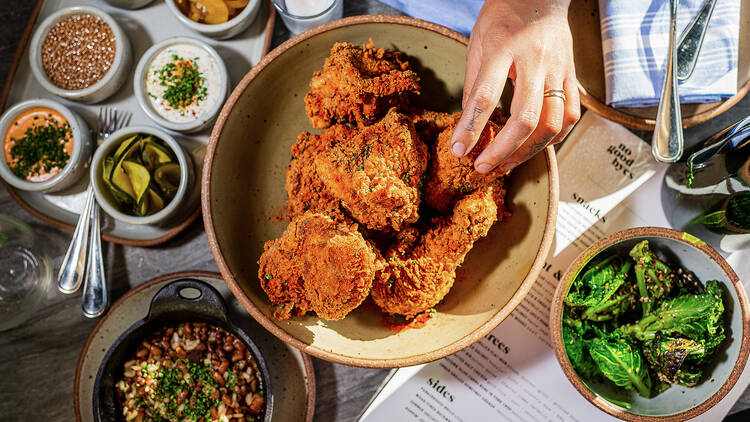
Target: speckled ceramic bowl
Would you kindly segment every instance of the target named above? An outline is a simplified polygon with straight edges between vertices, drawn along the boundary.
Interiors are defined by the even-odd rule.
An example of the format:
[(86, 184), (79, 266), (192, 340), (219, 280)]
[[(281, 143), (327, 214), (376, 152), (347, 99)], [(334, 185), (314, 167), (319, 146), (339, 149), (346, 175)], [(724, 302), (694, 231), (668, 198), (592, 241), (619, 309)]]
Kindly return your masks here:
[(174, 0), (165, 0), (166, 5), (179, 21), (188, 28), (205, 36), (217, 39), (226, 39), (231, 38), (239, 34), (249, 27), (257, 16), (260, 9), (261, 0), (250, 0), (248, 4), (238, 15), (224, 23), (218, 24), (206, 24), (195, 22), (182, 13), (176, 5)]
[[(732, 388), (743, 371), (750, 351), (750, 308), (743, 285), (738, 277), (727, 263), (716, 251), (694, 236), (674, 230), (657, 227), (640, 227), (617, 232), (598, 241), (577, 257), (567, 270), (555, 293), (550, 319), (550, 335), (556, 356), (566, 376), (578, 391), (588, 400), (602, 410), (618, 418), (631, 421), (683, 421), (700, 415), (718, 403)], [(692, 388), (674, 386), (653, 398), (644, 398), (633, 392), (615, 388), (609, 383), (583, 382), (571, 365), (562, 342), (561, 325), (564, 299), (573, 281), (587, 264), (598, 256), (618, 251), (625, 253), (641, 240), (648, 240), (651, 247), (658, 255), (683, 266), (694, 273), (704, 283), (709, 280), (719, 280), (726, 286), (724, 300), (726, 308), (727, 338), (713, 360), (709, 379)], [(630, 403), (628, 409), (613, 402)]]
[(468, 346), (485, 335), (510, 314), (527, 293), (539, 274), (553, 240), (558, 197), (557, 172), (554, 150), (550, 148), (515, 170), (507, 180), (508, 192), (507, 204), (513, 215), (494, 227), (469, 253), (450, 292), (437, 308), (438, 312), (423, 328), (392, 332), (383, 323), (382, 313), (375, 306), (362, 306), (339, 321), (326, 321), (313, 316), (305, 316), (279, 321), (273, 317), (273, 307), (259, 283), (257, 261), (267, 240), (277, 238), (288, 224), (275, 218), (286, 205), (285, 170), (290, 160), (290, 148), (298, 133), (312, 129), (305, 113), (304, 97), (314, 71), (320, 70), (335, 41), (348, 41), (360, 45), (372, 38), (376, 46), (395, 47), (408, 55), (423, 84), (419, 104), (439, 110), (450, 111), (459, 110), (464, 77), (467, 38), (443, 27), (407, 17), (369, 15), (347, 18), (320, 26), (291, 39), (267, 55), (243, 79), (227, 101), (214, 127), (206, 155), (202, 184), (202, 200), (205, 228), (216, 261), (233, 293), (252, 316), (279, 338), (309, 354), (328, 360), (349, 365), (375, 367), (409, 366), (441, 358)]
[[(32, 73), (40, 85), (49, 92), (57, 96), (70, 100), (85, 103), (97, 103), (113, 95), (123, 84), (130, 73), (132, 62), (132, 54), (131, 45), (126, 34), (112, 16), (95, 7), (85, 6), (74, 6), (57, 11), (42, 21), (35, 31), (29, 45), (29, 57)], [(79, 90), (68, 90), (55, 85), (48, 77), (42, 65), (42, 46), (47, 35), (54, 25), (72, 15), (89, 14), (99, 17), (109, 25), (115, 37), (116, 50), (114, 60), (109, 69), (102, 78), (90, 86)]]
[(23, 112), (32, 108), (43, 107), (55, 110), (64, 116), (70, 125), (74, 142), (73, 151), (67, 165), (55, 176), (43, 182), (30, 182), (16, 176), (10, 169), (5, 159), (5, 155), (0, 153), (0, 175), (7, 183), (16, 188), (27, 191), (46, 192), (58, 191), (70, 186), (82, 177), (87, 171), (86, 165), (91, 155), (93, 147), (89, 129), (84, 120), (69, 108), (55, 101), (44, 99), (33, 99), (16, 104), (5, 112), (0, 119), (0, 144), (5, 136), (6, 132), (15, 119)]

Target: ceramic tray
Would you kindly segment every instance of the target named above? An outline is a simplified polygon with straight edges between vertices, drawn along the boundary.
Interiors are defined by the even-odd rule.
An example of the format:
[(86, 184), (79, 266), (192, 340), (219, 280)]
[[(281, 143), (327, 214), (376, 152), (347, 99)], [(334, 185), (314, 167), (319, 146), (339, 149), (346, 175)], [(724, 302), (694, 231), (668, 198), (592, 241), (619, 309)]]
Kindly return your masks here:
[[(191, 36), (205, 41), (216, 49), (225, 61), (233, 85), (268, 52), (273, 31), (275, 11), (268, 1), (264, 0), (258, 16), (248, 29), (236, 37), (222, 41), (210, 39), (190, 30), (177, 20), (163, 0), (157, 0), (142, 9), (134, 10), (119, 9), (101, 0), (40, 0), (24, 33), (0, 99), (0, 108), (5, 109), (21, 101), (32, 98), (52, 98), (70, 107), (84, 118), (91, 129), (95, 129), (99, 107), (108, 106), (132, 113), (130, 125), (158, 126), (146, 116), (139, 106), (134, 95), (132, 79), (128, 80), (118, 93), (99, 104), (85, 105), (58, 98), (45, 91), (31, 75), (27, 47), (37, 23), (59, 9), (76, 5), (90, 5), (100, 8), (114, 17), (128, 35), (133, 51), (133, 70), (145, 50), (161, 40), (175, 36)], [(107, 241), (134, 246), (150, 246), (162, 243), (173, 237), (191, 224), (200, 215), (200, 172), (209, 132), (207, 130), (188, 136), (171, 132), (192, 156), (196, 177), (185, 204), (175, 217), (160, 225), (137, 226), (117, 221), (105, 215), (102, 225), (102, 238)], [(6, 184), (9, 194), (28, 212), (45, 222), (64, 229), (73, 230), (84, 202), (88, 176), (84, 176), (77, 185), (63, 191), (52, 194), (35, 193), (17, 190)]]
[[(569, 20), (573, 37), (574, 55), (582, 105), (610, 120), (634, 129), (647, 130), (654, 130), (657, 107), (637, 108), (611, 108), (605, 104), (605, 83), (604, 76), (598, 0), (573, 0), (569, 10)], [(726, 111), (743, 98), (750, 90), (750, 8), (750, 4), (743, 2), (740, 13), (740, 22), (737, 94), (721, 102), (698, 104), (688, 104), (681, 107), (684, 127), (693, 126), (706, 121)]]
[(106, 352), (116, 339), (132, 324), (146, 316), (152, 298), (160, 288), (174, 280), (187, 277), (194, 278), (209, 283), (222, 294), (229, 308), (229, 313), (234, 323), (243, 328), (256, 344), (265, 358), (272, 380), (274, 400), (284, 406), (274, 406), (272, 422), (295, 421), (312, 421), (315, 401), (315, 381), (312, 363), (309, 357), (278, 339), (264, 329), (248, 315), (230, 292), (220, 274), (201, 271), (189, 271), (164, 275), (142, 284), (131, 290), (114, 303), (109, 311), (93, 329), (86, 342), (79, 358), (75, 376), (74, 405), (77, 422), (93, 422), (92, 399), (93, 386), (97, 371)]

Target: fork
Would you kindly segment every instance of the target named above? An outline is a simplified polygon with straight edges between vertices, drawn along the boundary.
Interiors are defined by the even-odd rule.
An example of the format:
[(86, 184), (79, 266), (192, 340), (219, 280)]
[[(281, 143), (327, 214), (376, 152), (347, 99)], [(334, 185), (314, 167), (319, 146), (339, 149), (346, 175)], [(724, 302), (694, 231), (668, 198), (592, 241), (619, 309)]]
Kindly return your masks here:
[[(86, 191), (86, 198), (84, 208), (80, 214), (70, 245), (66, 253), (58, 275), (58, 290), (67, 294), (77, 292), (85, 278), (82, 309), (85, 316), (94, 318), (100, 316), (108, 306), (108, 302), (101, 247), (99, 208), (90, 182)], [(97, 123), (97, 140), (95, 148), (105, 141), (110, 134), (127, 124), (130, 119), (130, 114), (121, 112), (111, 108), (100, 108)], [(88, 256), (88, 272), (84, 275), (87, 268), (86, 262)]]

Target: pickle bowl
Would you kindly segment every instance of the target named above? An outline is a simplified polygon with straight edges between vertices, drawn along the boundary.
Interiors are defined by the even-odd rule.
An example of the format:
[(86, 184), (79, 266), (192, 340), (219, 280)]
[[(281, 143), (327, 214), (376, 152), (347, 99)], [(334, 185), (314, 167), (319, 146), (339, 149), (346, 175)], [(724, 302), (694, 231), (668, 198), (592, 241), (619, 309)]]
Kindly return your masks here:
[[(188, 192), (193, 182), (194, 172), (192, 160), (175, 138), (160, 129), (147, 126), (129, 126), (112, 133), (105, 142), (98, 147), (92, 159), (90, 170), (90, 178), (97, 202), (105, 212), (115, 219), (126, 223), (138, 225), (157, 224), (165, 221), (174, 215), (184, 203)], [(162, 141), (174, 156), (175, 164), (179, 165), (180, 173), (174, 196), (167, 202), (162, 203), (163, 207), (156, 212), (144, 215), (137, 215), (124, 209), (112, 190), (112, 181), (106, 182), (104, 177), (105, 160), (117, 152), (123, 142), (139, 135), (144, 135), (156, 138)], [(146, 188), (141, 194), (139, 198), (133, 198), (138, 205), (142, 204), (142, 199), (148, 189), (153, 186), (150, 171), (147, 182), (142, 183)], [(126, 157), (119, 157), (120, 162)]]
[(35, 108), (47, 108), (55, 111), (62, 115), (70, 126), (73, 142), (73, 148), (67, 163), (58, 174), (44, 181), (34, 182), (23, 179), (14, 174), (7, 161), (5, 153), (1, 154), (0, 163), (0, 176), (7, 183), (15, 188), (26, 191), (43, 192), (52, 192), (61, 190), (71, 186), (83, 176), (87, 170), (86, 164), (91, 156), (93, 147), (89, 130), (84, 120), (76, 113), (69, 108), (55, 101), (44, 99), (31, 99), (17, 104), (6, 111), (0, 118), (0, 134), (3, 140), (11, 126), (21, 114)]
[[(134, 92), (137, 102), (146, 115), (159, 126), (182, 133), (191, 133), (206, 129), (212, 125), (220, 111), (226, 98), (230, 91), (230, 85), (229, 74), (225, 64), (216, 50), (206, 43), (193, 37), (182, 36), (169, 38), (153, 45), (143, 54), (136, 67), (133, 80)], [(203, 51), (215, 64), (214, 75), (210, 75), (209, 79), (216, 77), (216, 86), (208, 88), (216, 92), (209, 92), (208, 96), (214, 98), (214, 103), (209, 105), (206, 110), (191, 121), (177, 122), (169, 120), (160, 114), (152, 103), (153, 94), (148, 90), (147, 79), (152, 70), (151, 65), (160, 54), (171, 47), (180, 45), (194, 47)]]
[[(701, 415), (721, 401), (733, 387), (742, 373), (750, 352), (750, 306), (741, 280), (721, 255), (701, 240), (689, 234), (663, 227), (638, 227), (620, 231), (605, 237), (594, 243), (574, 260), (563, 275), (553, 298), (549, 324), (551, 341), (555, 355), (566, 377), (580, 394), (600, 410), (620, 419), (631, 421), (682, 421)], [(717, 280), (722, 285), (723, 319), (726, 337), (706, 365), (698, 383), (691, 387), (673, 384), (665, 390), (646, 398), (631, 390), (626, 390), (603, 378), (584, 379), (573, 366), (568, 356), (563, 338), (562, 325), (566, 297), (573, 283), (589, 264), (614, 253), (619, 253), (626, 256), (633, 247), (644, 240), (648, 241), (650, 248), (657, 257), (671, 267), (676, 265), (689, 271), (703, 284), (711, 280)], [(662, 379), (650, 374), (651, 379)]]
[[(113, 95), (122, 87), (131, 71), (132, 60), (132, 48), (126, 33), (113, 17), (99, 8), (88, 6), (75, 6), (62, 9), (49, 16), (39, 24), (32, 37), (29, 44), (29, 60), (32, 75), (45, 90), (54, 95), (69, 100), (89, 104), (98, 103)], [(42, 60), (43, 45), (48, 35), (55, 25), (66, 19), (77, 15), (91, 15), (99, 18), (107, 24), (113, 33), (115, 42), (115, 52), (113, 60), (109, 68), (102, 77), (89, 86), (81, 89), (66, 89), (55, 84), (45, 71)]]
[(175, 0), (165, 0), (166, 5), (179, 21), (188, 28), (196, 32), (208, 37), (221, 40), (231, 38), (241, 33), (251, 25), (257, 16), (260, 9), (261, 0), (250, 0), (238, 15), (225, 22), (217, 24), (209, 24), (197, 22), (191, 19), (182, 12), (177, 5)]

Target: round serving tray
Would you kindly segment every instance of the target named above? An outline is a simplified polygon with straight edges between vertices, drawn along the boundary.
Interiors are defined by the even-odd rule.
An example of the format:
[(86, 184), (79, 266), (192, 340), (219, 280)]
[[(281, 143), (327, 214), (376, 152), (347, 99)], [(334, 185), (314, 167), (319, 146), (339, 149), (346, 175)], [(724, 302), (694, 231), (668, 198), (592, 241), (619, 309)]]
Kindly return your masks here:
[[(156, 40), (169, 36), (182, 34), (197, 36), (173, 17), (165, 4), (156, 2), (142, 9), (126, 10), (91, 0), (78, 0), (83, 5), (91, 3), (113, 15), (123, 26), (133, 46), (133, 53), (136, 59)], [(102, 236), (103, 240), (124, 245), (146, 247), (164, 243), (189, 227), (200, 215), (199, 186), (197, 182), (192, 188), (195, 192), (189, 196), (182, 210), (169, 221), (157, 226), (138, 226), (117, 222), (109, 218), (103, 221)], [(67, 0), (38, 0), (15, 54), (6, 82), (0, 95), (0, 108), (5, 109), (8, 104), (34, 97), (56, 98), (44, 91), (33, 79), (28, 70), (28, 44), (38, 19), (42, 19), (58, 8), (66, 5)], [(222, 54), (236, 80), (247, 71), (250, 62), (257, 62), (270, 48), (275, 20), (275, 10), (270, 1), (265, 1), (257, 19), (246, 32), (231, 40), (211, 42)], [(79, 186), (71, 190), (69, 198), (61, 199), (59, 194), (52, 199), (44, 194), (19, 191), (5, 184), (10, 196), (23, 208), (33, 216), (46, 223), (72, 232), (78, 219), (77, 208), (61, 204), (81, 200), (86, 186)], [(86, 119), (90, 125), (94, 122), (98, 107), (107, 105), (133, 113), (132, 124), (155, 124), (148, 120), (137, 105), (125, 104), (132, 98), (132, 104), (136, 104), (132, 91), (132, 82), (127, 82), (120, 91), (102, 104), (87, 106), (65, 101), (66, 105), (70, 105)], [(197, 172), (200, 168), (208, 132), (199, 134), (202, 139), (182, 137), (183, 145), (190, 150)], [(142, 20), (164, 20), (160, 27), (144, 31)], [(241, 46), (247, 46), (241, 54), (235, 51)], [(200, 179), (198, 172), (196, 181)]]
[(272, 379), (274, 402), (284, 405), (274, 406), (272, 421), (276, 422), (293, 421), (312, 421), (315, 402), (315, 378), (311, 360), (309, 356), (286, 344), (269, 333), (249, 316), (234, 298), (220, 274), (202, 271), (188, 271), (163, 275), (146, 282), (132, 289), (115, 302), (107, 314), (99, 321), (90, 334), (81, 352), (77, 365), (74, 390), (74, 408), (77, 422), (93, 422), (92, 403), (93, 388), (97, 371), (107, 351), (117, 338), (134, 323), (146, 316), (153, 296), (165, 285), (180, 278), (194, 278), (210, 284), (222, 294), (229, 308), (229, 312), (234, 323), (243, 328), (259, 348), (266, 361)]
[[(635, 108), (612, 108), (605, 104), (605, 85), (598, 0), (573, 0), (570, 5), (568, 17), (573, 37), (574, 56), (581, 100), (583, 106), (608, 119), (634, 129), (643, 130), (654, 130), (657, 107)], [(741, 9), (740, 24), (738, 70), (738, 89), (735, 95), (721, 102), (682, 105), (683, 127), (689, 127), (702, 123), (726, 111), (742, 99), (750, 90), (750, 27), (750, 7), (743, 5)]]

